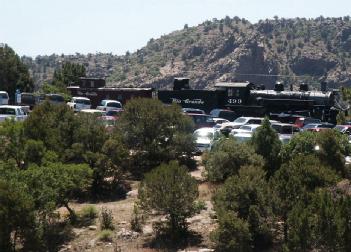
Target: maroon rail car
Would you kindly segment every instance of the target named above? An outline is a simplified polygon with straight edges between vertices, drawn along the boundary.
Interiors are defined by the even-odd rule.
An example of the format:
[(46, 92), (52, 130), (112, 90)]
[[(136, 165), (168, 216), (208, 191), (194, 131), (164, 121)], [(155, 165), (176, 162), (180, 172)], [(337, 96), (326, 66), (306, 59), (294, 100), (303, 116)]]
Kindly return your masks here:
[(154, 97), (154, 92), (152, 88), (121, 88), (105, 87), (105, 79), (87, 78), (80, 78), (79, 86), (71, 86), (67, 87), (67, 91), (68, 90), (72, 96), (77, 96), (86, 97), (91, 100), (92, 108), (94, 108), (100, 104), (101, 100), (108, 99), (121, 101), (120, 102), (125, 105), (127, 101), (133, 98), (139, 97), (150, 98)]

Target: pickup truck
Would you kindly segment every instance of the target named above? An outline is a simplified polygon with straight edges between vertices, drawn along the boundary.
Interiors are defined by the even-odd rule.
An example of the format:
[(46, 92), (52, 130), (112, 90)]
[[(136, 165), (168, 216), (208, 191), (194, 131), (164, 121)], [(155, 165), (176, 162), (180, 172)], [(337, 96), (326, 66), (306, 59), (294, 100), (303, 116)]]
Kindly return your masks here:
[(67, 103), (68, 106), (76, 112), (78, 112), (83, 109), (91, 109), (91, 102), (89, 98), (83, 97), (72, 97), (71, 101)]
[(1, 105), (0, 108), (0, 122), (2, 122), (6, 120), (6, 119), (10, 119), (12, 118), (16, 121), (23, 121), (27, 118), (27, 114), (23, 109), (21, 106), (3, 105)]

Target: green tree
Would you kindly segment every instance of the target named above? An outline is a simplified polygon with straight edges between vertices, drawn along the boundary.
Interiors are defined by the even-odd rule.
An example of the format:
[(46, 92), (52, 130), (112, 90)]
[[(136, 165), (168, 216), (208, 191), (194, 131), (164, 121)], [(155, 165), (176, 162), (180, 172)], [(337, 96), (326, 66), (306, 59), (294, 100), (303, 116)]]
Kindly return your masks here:
[(55, 71), (54, 74), (53, 78), (52, 85), (58, 87), (65, 89), (68, 86), (72, 84), (76, 84), (79, 82), (79, 78), (84, 76), (86, 75), (86, 71), (84, 66), (83, 65), (69, 62), (67, 62), (63, 64), (61, 68)]
[(310, 200), (312, 194), (316, 189), (334, 185), (337, 179), (336, 173), (329, 167), (325, 167), (316, 156), (310, 155), (309, 156), (303, 155), (297, 155), (289, 163), (284, 163), (280, 169), (275, 174), (271, 181), (271, 185), (276, 196), (274, 209), (277, 215), (283, 219), (284, 223), (284, 235), (285, 241), (287, 241), (289, 228), (288, 223), (288, 216), (290, 212), (297, 203), (301, 201), (304, 204)]
[(34, 232), (35, 225), (35, 221), (34, 208), (33, 201), (25, 185), (24, 184), (14, 180), (4, 179), (0, 177), (0, 251), (14, 251), (16, 243), (16, 239), (20, 238), (25, 241), (26, 237), (25, 235), (29, 230)]
[(288, 223), (289, 227), (288, 242), (288, 247), (293, 251), (311, 251), (311, 249), (327, 251), (349, 251), (351, 248), (351, 225), (350, 221), (351, 201), (351, 197), (342, 193), (332, 192), (328, 189), (322, 188), (311, 195), (311, 200), (305, 203), (299, 202), (292, 210), (289, 214)]
[(261, 127), (260, 127), (255, 131), (251, 140), (251, 144), (253, 145), (255, 152), (263, 157), (265, 161), (265, 165), (264, 166), (267, 172), (268, 177), (269, 176), (273, 175), (276, 170), (279, 169), (280, 163), (280, 158), (279, 153), (281, 149), (281, 141), (280, 141), (277, 133), (271, 126), (268, 118), (266, 117), (263, 122)]
[(177, 162), (173, 161), (168, 164), (162, 164), (158, 167), (147, 173), (139, 188), (139, 192), (138, 196), (139, 200), (139, 204), (142, 209), (146, 211), (155, 210), (162, 215), (166, 215), (168, 222), (169, 231), (172, 237), (176, 237), (180, 234), (184, 234), (187, 229), (187, 224), (186, 219), (194, 214), (196, 209), (194, 202), (198, 195), (197, 182), (187, 172), (186, 167), (179, 166)]
[(77, 129), (77, 121), (73, 111), (65, 105), (53, 105), (48, 102), (44, 102), (42, 105), (36, 106), (27, 119), (24, 123), (24, 131), (27, 138), (43, 142), (47, 150), (56, 152), (61, 158), (65, 152), (65, 150), (70, 148), (73, 143), (75, 130)]
[(77, 165), (73, 164), (52, 163), (39, 167), (35, 165), (31, 166), (26, 170), (22, 172), (21, 176), (27, 185), (30, 193), (33, 197), (33, 201), (38, 212), (44, 219), (59, 207), (63, 206), (66, 207), (70, 214), (71, 219), (75, 217), (75, 213), (69, 206), (69, 202), (77, 192), (86, 191), (89, 187), (91, 183), (92, 171), (87, 165), (81, 164)]
[(20, 89), (21, 92), (31, 92), (34, 87), (33, 82), (29, 74), (27, 67), (21, 61), (18, 55), (7, 45), (0, 47), (0, 90), (4, 90), (8, 92), (10, 99), (14, 97), (16, 89)]
[[(221, 218), (226, 219), (228, 214), (232, 214), (229, 216), (235, 216), (247, 223), (251, 239), (250, 243), (250, 247), (255, 248), (262, 248), (271, 244), (272, 240), (272, 236), (270, 227), (273, 215), (271, 210), (270, 201), (270, 196), (268, 184), (266, 180), (266, 174), (262, 168), (253, 166), (244, 166), (239, 170), (239, 174), (228, 178), (222, 187), (219, 189), (214, 198), (214, 205), (219, 221), (220, 226), (221, 224)], [(237, 240), (236, 234), (227, 241)], [(218, 228), (223, 231), (225, 226)], [(228, 242), (223, 240), (218, 242), (223, 243)]]
[(256, 154), (251, 146), (243, 144), (236, 142), (234, 138), (230, 138), (226, 139), (224, 138), (218, 141), (213, 148), (209, 153), (205, 161), (205, 167), (207, 174), (208, 179), (213, 182), (223, 182), (227, 178), (233, 175), (236, 175), (241, 167), (246, 165), (261, 166), (263, 165), (263, 161), (262, 157)]
[(248, 252), (253, 250), (252, 245), (252, 239), (250, 231), (248, 222), (236, 216), (235, 213), (229, 212), (224, 212), (218, 220), (219, 227), (210, 235), (212, 239), (215, 243), (215, 247), (217, 251), (230, 252)]
[(6, 120), (5, 122), (1, 123), (0, 128), (0, 136), (1, 140), (0, 147), (0, 158), (3, 160), (7, 160), (12, 159), (16, 161), (18, 168), (23, 167), (24, 157), (25, 159), (25, 152), (24, 147), (26, 140), (26, 136), (25, 138), (23, 123), (21, 122), (17, 122), (13, 120)]
[(160, 163), (172, 160), (178, 160), (182, 162), (187, 162), (191, 159), (194, 148), (194, 144), (192, 134), (193, 124), (190, 118), (182, 114), (179, 105), (164, 106), (160, 101), (153, 99), (137, 98), (128, 102), (124, 109), (124, 112), (120, 118), (117, 131), (122, 132), (123, 141), (132, 152), (133, 166), (137, 168), (137, 172), (141, 173), (159, 165)]

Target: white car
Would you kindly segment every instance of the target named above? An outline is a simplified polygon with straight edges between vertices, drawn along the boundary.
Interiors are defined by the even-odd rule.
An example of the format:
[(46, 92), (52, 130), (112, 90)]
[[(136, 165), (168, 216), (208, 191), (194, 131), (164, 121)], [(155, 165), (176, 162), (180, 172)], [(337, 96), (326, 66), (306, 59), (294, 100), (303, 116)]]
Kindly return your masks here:
[(83, 109), (90, 109), (91, 107), (91, 102), (89, 98), (85, 97), (72, 97), (71, 101), (66, 104), (76, 112), (78, 112)]
[(229, 123), (230, 121), (226, 119), (222, 118), (215, 117), (214, 116), (213, 121), (217, 124)]
[(205, 127), (203, 128), (202, 128), (195, 130), (193, 134), (195, 141), (196, 147), (196, 151), (201, 153), (205, 151), (210, 151), (214, 142), (214, 140), (218, 138), (220, 134), (215, 128)]
[(81, 112), (79, 113), (84, 113), (93, 114), (97, 116), (103, 116), (107, 113), (106, 112), (101, 110), (95, 109), (83, 109), (79, 111)]
[(96, 109), (106, 111), (120, 109), (122, 109), (122, 105), (121, 102), (120, 102), (116, 100), (102, 100), (100, 104)]
[(9, 119), (13, 118), (16, 121), (24, 121), (27, 117), (27, 115), (25, 111), (23, 110), (21, 106), (4, 105), (0, 105), (0, 122), (7, 120), (5, 119)]
[(233, 135), (240, 133), (244, 133), (253, 134), (256, 130), (257, 128), (261, 126), (261, 124), (246, 124), (248, 125), (243, 125), (238, 129), (233, 129), (230, 134)]
[(5, 91), (0, 91), (0, 105), (8, 105), (9, 101), (9, 96), (7, 92)]

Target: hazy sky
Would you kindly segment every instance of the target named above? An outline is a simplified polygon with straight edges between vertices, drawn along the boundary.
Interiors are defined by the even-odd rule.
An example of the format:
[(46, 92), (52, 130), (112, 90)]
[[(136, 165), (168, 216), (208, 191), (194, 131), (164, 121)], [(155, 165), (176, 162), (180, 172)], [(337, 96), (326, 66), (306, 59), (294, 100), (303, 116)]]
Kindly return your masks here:
[(231, 17), (236, 16), (247, 19), (252, 22), (256, 22), (261, 19), (271, 18), (275, 15), (282, 17), (317, 17), (321, 15), (328, 17), (336, 17), (350, 15), (351, 9), (351, 0), (219, 0), (70, 0), (0, 0), (0, 43), (6, 43), (10, 46), (20, 55), (27, 55), (31, 56), (55, 54), (93, 53), (100, 52), (118, 54), (124, 54), (127, 50), (133, 51), (144, 46), (150, 38), (157, 38), (172, 31), (182, 29), (185, 24), (192, 26), (214, 18), (223, 18), (227, 15)]

